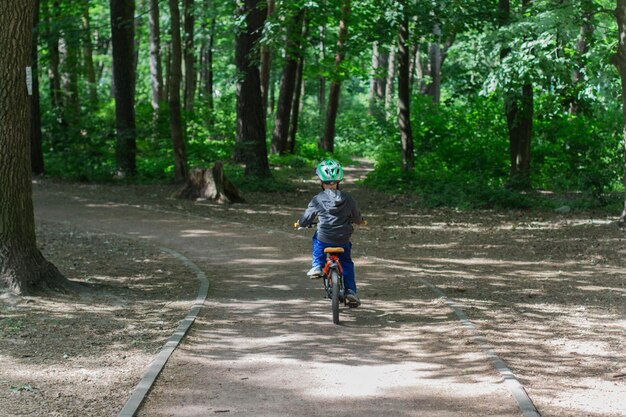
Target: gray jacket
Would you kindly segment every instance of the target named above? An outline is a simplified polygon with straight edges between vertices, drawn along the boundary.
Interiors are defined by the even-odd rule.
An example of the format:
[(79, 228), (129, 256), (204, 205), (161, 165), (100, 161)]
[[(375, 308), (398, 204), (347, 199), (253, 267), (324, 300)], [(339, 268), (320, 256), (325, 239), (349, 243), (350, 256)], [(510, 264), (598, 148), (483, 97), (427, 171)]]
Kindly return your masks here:
[(333, 244), (343, 244), (349, 242), (353, 231), (352, 223), (361, 224), (363, 220), (360, 212), (357, 207), (356, 203), (349, 194), (335, 189), (326, 189), (317, 194), (310, 202), (305, 212), (300, 218), (299, 223), (301, 227), (307, 227), (313, 222), (316, 216), (318, 217), (317, 235), (317, 239), (323, 242)]

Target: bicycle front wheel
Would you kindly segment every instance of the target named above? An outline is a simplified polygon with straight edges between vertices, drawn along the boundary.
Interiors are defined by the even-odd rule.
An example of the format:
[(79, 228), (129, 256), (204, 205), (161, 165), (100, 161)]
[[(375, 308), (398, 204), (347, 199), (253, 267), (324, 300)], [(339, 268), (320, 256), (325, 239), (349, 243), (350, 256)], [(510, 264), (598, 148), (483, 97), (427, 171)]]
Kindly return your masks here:
[(335, 324), (339, 324), (339, 280), (340, 278), (337, 271), (333, 270), (330, 274), (330, 278), (332, 285), (332, 290), (331, 299), (333, 322)]

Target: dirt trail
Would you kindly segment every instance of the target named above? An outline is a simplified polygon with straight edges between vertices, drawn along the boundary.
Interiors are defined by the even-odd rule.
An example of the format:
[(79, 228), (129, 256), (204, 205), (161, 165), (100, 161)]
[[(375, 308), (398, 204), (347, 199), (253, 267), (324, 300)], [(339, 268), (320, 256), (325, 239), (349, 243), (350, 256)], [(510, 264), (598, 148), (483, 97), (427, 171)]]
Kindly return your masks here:
[(439, 302), (430, 290), (416, 281), (394, 281), (395, 274), (388, 267), (356, 257), (364, 303), (362, 308), (342, 311), (343, 326), (331, 324), (329, 304), (323, 299), (319, 284), (303, 277), (309, 261), (309, 238), (290, 232), (272, 231), (214, 220), (205, 220), (111, 204), (93, 204), (88, 201), (69, 201), (64, 195), (42, 193), (38, 197), (38, 216), (50, 221), (71, 221), (76, 227), (102, 230), (149, 240), (155, 244), (172, 248), (184, 254), (204, 270), (210, 281), (209, 298), (187, 338), (169, 361), (139, 415), (144, 416), (204, 416), (220, 412), (235, 416), (298, 416), (345, 415), (378, 416), (382, 415), (415, 416), (483, 415), (518, 416), (520, 412), (496, 373), (477, 346), (468, 345), (468, 332), (454, 319), (450, 309)]
[[(356, 231), (354, 256), (362, 308), (341, 311), (342, 326), (332, 325), (328, 301), (322, 298), (321, 283), (305, 279), (309, 261), (311, 231), (293, 232), (291, 225), (317, 188), (313, 181), (304, 181), (296, 192), (248, 195), (249, 204), (228, 206), (163, 199), (172, 188), (148, 186), (125, 187), (48, 184), (35, 188), (38, 219), (73, 223), (78, 228), (120, 234), (176, 250), (195, 262), (210, 279), (209, 297), (191, 331), (165, 367), (138, 416), (204, 416), (218, 414), (237, 416), (384, 416), (521, 416), (519, 408), (471, 331), (461, 323), (448, 304), (422, 280), (432, 282), (458, 305), (498, 355), (507, 363), (528, 392), (542, 416), (573, 416), (614, 417), (626, 415), (626, 367), (622, 356), (626, 345), (626, 294), (623, 234), (609, 219), (587, 215), (511, 212), (462, 212), (420, 209), (414, 201), (398, 196), (386, 196), (353, 184), (346, 184), (371, 224)], [(364, 174), (362, 167), (346, 171), (351, 180)]]

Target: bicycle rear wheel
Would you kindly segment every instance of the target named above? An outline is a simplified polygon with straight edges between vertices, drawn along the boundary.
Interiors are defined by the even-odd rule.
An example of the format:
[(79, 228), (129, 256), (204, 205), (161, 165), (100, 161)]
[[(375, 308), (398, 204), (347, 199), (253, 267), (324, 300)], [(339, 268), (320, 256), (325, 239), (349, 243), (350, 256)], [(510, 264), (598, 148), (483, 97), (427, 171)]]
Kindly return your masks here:
[(331, 299), (333, 322), (335, 324), (339, 324), (339, 276), (336, 270), (332, 270), (330, 274), (330, 278), (332, 285), (332, 290)]

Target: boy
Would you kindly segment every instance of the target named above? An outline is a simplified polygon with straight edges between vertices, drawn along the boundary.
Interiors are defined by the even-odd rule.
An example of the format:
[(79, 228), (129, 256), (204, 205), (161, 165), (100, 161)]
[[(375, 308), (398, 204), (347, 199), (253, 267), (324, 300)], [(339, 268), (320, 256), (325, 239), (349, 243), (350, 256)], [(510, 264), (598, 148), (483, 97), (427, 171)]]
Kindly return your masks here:
[(320, 278), (322, 274), (322, 269), (326, 261), (324, 250), (327, 247), (344, 247), (344, 253), (338, 255), (343, 271), (344, 282), (346, 287), (346, 298), (350, 307), (357, 307), (361, 304), (357, 294), (354, 270), (354, 264), (351, 258), (351, 244), (350, 240), (353, 230), (352, 224), (360, 224), (365, 223), (355, 202), (350, 195), (339, 190), (339, 184), (343, 178), (343, 169), (340, 163), (331, 159), (320, 162), (316, 169), (316, 174), (319, 178), (322, 191), (313, 197), (304, 213), (299, 220), (299, 226), (304, 227), (311, 225), (314, 219), (318, 217), (317, 230), (313, 237), (312, 267), (307, 274), (311, 279)]

